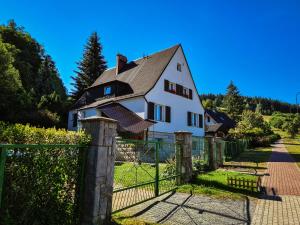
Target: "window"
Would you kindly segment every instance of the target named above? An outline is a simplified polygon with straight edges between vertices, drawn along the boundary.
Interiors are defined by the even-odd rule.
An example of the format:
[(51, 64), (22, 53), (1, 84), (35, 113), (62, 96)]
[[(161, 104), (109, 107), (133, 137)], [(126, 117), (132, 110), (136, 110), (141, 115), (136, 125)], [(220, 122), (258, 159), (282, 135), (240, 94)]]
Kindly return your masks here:
[(169, 82), (169, 85), (168, 90), (175, 93), (176, 91), (176, 84), (171, 82)]
[(187, 125), (189, 126), (203, 128), (203, 115), (201, 114), (199, 114), (191, 112), (187, 112)]
[(192, 126), (197, 127), (198, 127), (199, 122), (198, 117), (199, 119), (198, 114), (194, 113), (192, 113), (192, 114)]
[(164, 106), (156, 104), (155, 103), (154, 112), (154, 119), (157, 121), (164, 121)]
[(208, 115), (207, 120), (207, 122), (210, 122), (210, 117)]
[(181, 72), (181, 64), (179, 63), (177, 63), (177, 71)]
[(112, 91), (112, 90), (111, 86), (107, 86), (105, 87), (104, 88), (104, 95), (110, 95)]
[(184, 87), (183, 90), (183, 95), (187, 97), (189, 96), (189, 89)]
[(78, 115), (79, 114), (75, 113), (72, 115), (72, 121), (73, 125), (72, 123), (73, 127), (77, 127), (77, 121), (78, 117), (77, 119)]

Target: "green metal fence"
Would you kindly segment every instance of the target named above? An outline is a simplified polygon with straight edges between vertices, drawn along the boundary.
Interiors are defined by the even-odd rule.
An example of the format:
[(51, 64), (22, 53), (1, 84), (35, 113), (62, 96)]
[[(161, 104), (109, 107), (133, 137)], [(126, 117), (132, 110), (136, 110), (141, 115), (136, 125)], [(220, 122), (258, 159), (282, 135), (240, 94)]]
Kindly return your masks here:
[(79, 194), (82, 190), (84, 159), (84, 151), (87, 146), (77, 145), (66, 145), (50, 144), (46, 145), (20, 144), (1, 144), (0, 147), (0, 206), (0, 224), (26, 225), (37, 224), (46, 224), (50, 225), (59, 224), (79, 224), (80, 207), (79, 207), (81, 199)]
[(114, 213), (118, 212), (168, 192), (176, 189), (181, 175), (180, 170), (181, 167), (179, 157), (181, 150), (180, 146), (170, 143), (165, 143), (153, 141), (129, 140), (119, 139), (117, 142), (115, 167), (114, 184), (112, 209)]
[(204, 170), (209, 164), (209, 145), (208, 140), (204, 137), (197, 137), (193, 136), (192, 139), (192, 156), (193, 170), (197, 172)]
[(225, 141), (225, 157), (226, 161), (231, 160), (236, 157), (241, 153), (245, 151), (249, 146), (249, 140), (245, 139), (238, 139), (240, 140), (230, 141)]

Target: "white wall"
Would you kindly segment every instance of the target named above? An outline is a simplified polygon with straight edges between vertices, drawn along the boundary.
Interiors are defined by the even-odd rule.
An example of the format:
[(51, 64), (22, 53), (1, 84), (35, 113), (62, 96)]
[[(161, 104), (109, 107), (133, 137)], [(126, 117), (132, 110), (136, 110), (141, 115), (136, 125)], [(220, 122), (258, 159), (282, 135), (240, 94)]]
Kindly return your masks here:
[[(187, 113), (188, 111), (200, 114), (202, 114), (204, 120), (204, 111), (203, 107), (200, 102), (197, 92), (192, 80), (191, 75), (189, 71), (187, 63), (185, 60), (181, 47), (177, 51), (167, 67), (153, 89), (145, 96), (148, 102), (152, 102), (164, 105), (171, 106), (171, 123), (163, 122), (158, 122), (149, 129), (152, 131), (167, 132), (172, 133), (176, 131), (183, 130), (192, 132), (196, 136), (204, 136), (204, 124), (202, 128), (192, 127), (187, 125)], [(164, 81), (165, 79), (182, 85), (193, 90), (193, 100), (189, 99), (164, 91)], [(182, 63), (182, 72), (177, 71), (177, 63)], [(147, 105), (145, 102), (145, 112), (147, 112)]]
[(89, 108), (87, 109), (80, 110), (78, 111), (74, 110), (69, 112), (68, 121), (68, 130), (79, 130), (77, 129), (81, 127), (80, 122), (77, 123), (78, 126), (77, 127), (73, 127), (73, 114), (77, 112), (78, 114), (78, 120), (90, 117), (97, 116), (98, 116), (98, 110), (95, 108)]
[[(205, 125), (210, 126), (208, 125), (213, 125), (217, 123), (213, 118), (208, 115), (205, 115)], [(210, 118), (210, 122), (208, 122), (208, 116)]]
[(133, 98), (120, 101), (119, 102), (119, 103), (133, 112), (134, 112), (139, 116), (144, 119), (145, 119), (146, 114), (145, 113), (145, 101), (144, 97), (136, 97), (138, 98)]

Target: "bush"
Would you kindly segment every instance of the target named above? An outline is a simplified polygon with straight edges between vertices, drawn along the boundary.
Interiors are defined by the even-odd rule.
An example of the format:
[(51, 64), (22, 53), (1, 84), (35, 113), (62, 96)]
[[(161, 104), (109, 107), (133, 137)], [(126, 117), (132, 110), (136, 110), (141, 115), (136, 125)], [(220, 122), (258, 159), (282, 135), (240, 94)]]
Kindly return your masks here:
[(21, 144), (87, 144), (91, 140), (89, 135), (88, 137), (83, 131), (73, 132), (75, 131), (68, 131), (64, 129), (46, 128), (48, 129), (34, 127), (27, 125), (17, 124), (11, 125), (4, 122), (0, 121), (0, 143)]
[[(72, 225), (78, 223), (78, 192), (82, 159), (81, 148), (60, 145), (48, 147), (44, 146), (29, 147), (23, 148), (19, 147), (15, 147), (7, 149), (7, 155), (5, 167), (5, 172), (3, 206), (0, 212), (0, 225), (20, 225), (45, 224), (50, 225), (63, 224)], [(56, 129), (52, 128), (48, 129), (32, 127), (20, 124), (10, 125), (0, 121), (0, 143), (21, 144), (88, 144), (91, 138), (82, 132), (73, 132), (62, 129)]]
[(252, 111), (247, 110), (243, 112), (241, 119), (238, 123), (236, 127), (237, 128), (232, 129), (229, 131), (230, 137), (237, 139), (240, 139), (245, 138), (250, 140), (250, 145), (254, 147), (259, 146), (267, 146), (269, 145), (280, 138), (272, 131), (270, 125), (266, 122), (263, 119), (262, 115), (256, 112), (252, 112)]

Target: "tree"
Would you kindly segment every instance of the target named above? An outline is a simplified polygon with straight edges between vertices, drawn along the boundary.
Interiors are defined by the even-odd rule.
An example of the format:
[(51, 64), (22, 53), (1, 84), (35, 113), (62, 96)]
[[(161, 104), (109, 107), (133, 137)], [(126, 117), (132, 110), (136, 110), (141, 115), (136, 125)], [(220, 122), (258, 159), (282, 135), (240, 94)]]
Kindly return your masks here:
[(224, 98), (224, 106), (226, 109), (226, 111), (231, 118), (235, 120), (238, 120), (243, 110), (243, 100), (239, 93), (239, 92), (238, 88), (234, 85), (232, 80), (227, 88), (227, 92)]
[(206, 109), (213, 109), (214, 108), (213, 101), (210, 99), (206, 99), (208, 100), (204, 100), (203, 103), (203, 107)]
[(258, 103), (256, 106), (255, 112), (256, 111), (258, 113), (262, 114), (263, 112), (263, 108), (261, 103)]
[(14, 115), (14, 111), (20, 107), (20, 103), (22, 96), (24, 93), (18, 70), (14, 66), (14, 54), (16, 53), (16, 49), (12, 45), (2, 42), (0, 37), (0, 87), (1, 91), (0, 98), (0, 110), (1, 114), (0, 119), (5, 120), (9, 119)]
[(100, 40), (98, 34), (94, 31), (89, 38), (87, 43), (84, 49), (83, 59), (78, 63), (78, 71), (75, 70), (76, 76), (72, 76), (74, 83), (71, 83), (74, 87), (71, 94), (73, 99), (76, 100), (83, 94), (85, 88), (86, 88), (93, 84), (94, 81), (105, 71), (107, 67), (106, 62), (102, 53), (102, 45), (100, 44)]
[[(43, 46), (38, 43), (29, 33), (25, 31), (23, 27), (18, 26), (12, 19), (7, 25), (0, 25), (1, 47), (1, 60), (0, 64), (2, 65), (1, 72), (1, 109), (9, 110), (8, 116), (4, 116), (5, 111), (1, 111), (1, 115), (3, 119), (11, 122), (28, 123), (43, 126), (44, 124), (37, 124), (33, 115), (38, 114), (38, 104), (41, 100), (41, 97), (45, 95), (49, 95), (54, 92), (58, 95), (62, 101), (66, 101), (67, 97), (66, 90), (56, 68), (55, 64), (49, 55), (45, 53)], [(50, 115), (49, 113), (44, 116)], [(45, 120), (39, 120), (42, 122)]]

